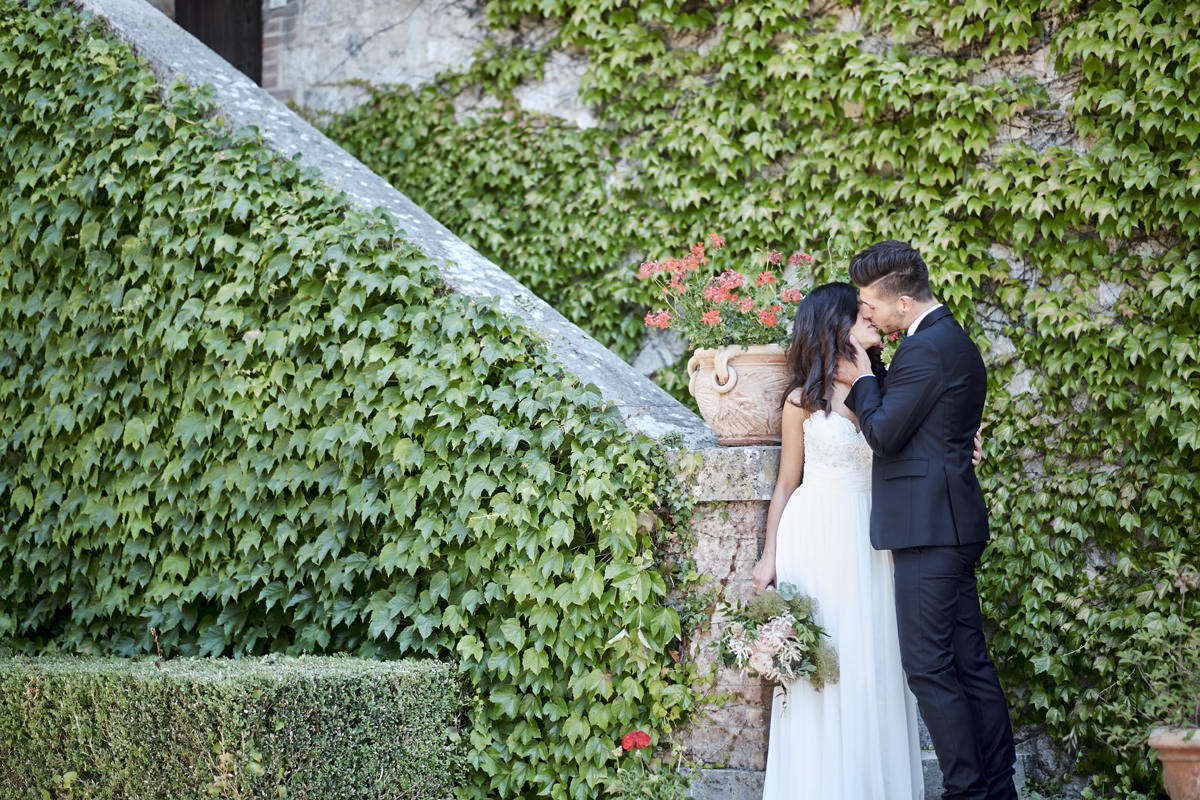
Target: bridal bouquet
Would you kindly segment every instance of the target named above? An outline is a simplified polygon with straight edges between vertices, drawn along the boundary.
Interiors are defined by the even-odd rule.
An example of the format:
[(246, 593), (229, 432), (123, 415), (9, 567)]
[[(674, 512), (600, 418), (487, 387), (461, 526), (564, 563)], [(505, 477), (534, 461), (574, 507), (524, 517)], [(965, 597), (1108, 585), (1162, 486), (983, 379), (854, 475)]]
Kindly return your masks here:
[(718, 645), (719, 658), (723, 664), (740, 669), (785, 687), (794, 680), (804, 676), (817, 690), (838, 680), (838, 667), (836, 654), (828, 643), (826, 634), (813, 619), (815, 604), (811, 598), (798, 593), (794, 586), (783, 582), (776, 590), (768, 589), (744, 603), (727, 604), (725, 610), (728, 621)]

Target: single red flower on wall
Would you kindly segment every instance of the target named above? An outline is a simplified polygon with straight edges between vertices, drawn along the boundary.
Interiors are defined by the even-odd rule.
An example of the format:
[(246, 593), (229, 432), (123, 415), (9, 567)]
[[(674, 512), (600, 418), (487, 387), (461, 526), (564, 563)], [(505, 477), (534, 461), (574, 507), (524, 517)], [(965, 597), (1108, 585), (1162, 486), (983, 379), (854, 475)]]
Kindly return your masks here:
[(756, 283), (758, 285), (771, 285), (775, 283), (775, 277), (773, 273), (764, 271), (757, 276)]
[(625, 734), (621, 741), (621, 745), (624, 750), (629, 751), (636, 749), (640, 749), (649, 746), (650, 742), (649, 734), (642, 730), (635, 730)]
[(711, 233), (707, 237), (714, 248), (722, 248), (725, 244), (725, 240), (719, 234)]

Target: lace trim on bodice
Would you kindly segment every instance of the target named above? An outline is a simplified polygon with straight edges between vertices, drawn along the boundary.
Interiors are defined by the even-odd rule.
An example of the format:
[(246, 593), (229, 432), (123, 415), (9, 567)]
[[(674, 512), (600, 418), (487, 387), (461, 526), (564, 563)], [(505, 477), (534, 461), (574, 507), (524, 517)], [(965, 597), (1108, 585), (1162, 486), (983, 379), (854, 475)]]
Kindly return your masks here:
[(869, 473), (873, 455), (869, 446), (851, 420), (837, 413), (829, 413), (819, 410), (809, 415), (804, 422), (804, 470), (805, 480), (829, 471), (848, 471)]

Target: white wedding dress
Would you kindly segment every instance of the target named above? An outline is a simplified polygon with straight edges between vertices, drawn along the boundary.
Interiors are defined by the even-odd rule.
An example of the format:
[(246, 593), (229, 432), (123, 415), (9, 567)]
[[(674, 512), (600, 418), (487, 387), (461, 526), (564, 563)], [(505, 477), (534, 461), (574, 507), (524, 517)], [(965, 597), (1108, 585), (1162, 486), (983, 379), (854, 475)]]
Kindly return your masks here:
[(850, 418), (817, 410), (804, 421), (804, 464), (802, 484), (790, 496), (777, 529), (776, 558), (777, 583), (790, 583), (817, 601), (816, 616), (837, 652), (840, 674), (838, 682), (816, 691), (805, 679), (775, 690), (771, 709), (769, 746), (763, 800), (924, 800), (924, 787), (920, 758), (915, 699), (907, 688), (900, 661), (896, 624), (891, 553), (873, 550), (869, 540), (869, 524), (872, 452)]

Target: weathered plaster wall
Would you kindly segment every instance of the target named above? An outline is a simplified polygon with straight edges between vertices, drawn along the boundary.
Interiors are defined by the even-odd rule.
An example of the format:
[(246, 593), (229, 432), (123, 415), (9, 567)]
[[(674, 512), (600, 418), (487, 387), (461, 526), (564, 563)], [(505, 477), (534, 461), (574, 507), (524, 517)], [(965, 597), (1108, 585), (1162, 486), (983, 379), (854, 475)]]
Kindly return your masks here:
[[(432, 81), (439, 72), (471, 64), (476, 48), (490, 36), (502, 44), (512, 41), (508, 32), (492, 33), (485, 29), (481, 4), (473, 0), (294, 0), (265, 0), (263, 10), (264, 36), (264, 87), (277, 98), (294, 101), (302, 107), (324, 110), (342, 110), (362, 100), (363, 90), (345, 83), (358, 80), (378, 84), (420, 85)], [(516, 90), (517, 99), (526, 110), (551, 113), (585, 126), (596, 124), (592, 115), (577, 99), (579, 81), (587, 64), (582, 59), (557, 52), (547, 59), (544, 82)], [(549, 27), (535, 27), (522, 32), (524, 44), (536, 47), (550, 39), (554, 31)]]

